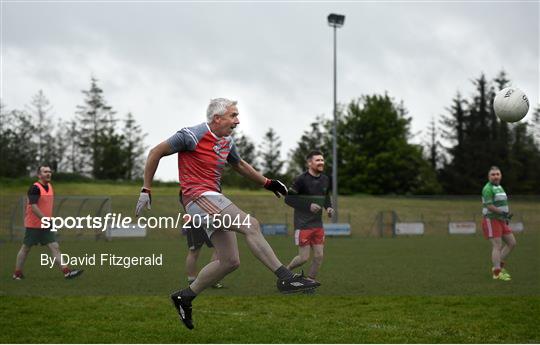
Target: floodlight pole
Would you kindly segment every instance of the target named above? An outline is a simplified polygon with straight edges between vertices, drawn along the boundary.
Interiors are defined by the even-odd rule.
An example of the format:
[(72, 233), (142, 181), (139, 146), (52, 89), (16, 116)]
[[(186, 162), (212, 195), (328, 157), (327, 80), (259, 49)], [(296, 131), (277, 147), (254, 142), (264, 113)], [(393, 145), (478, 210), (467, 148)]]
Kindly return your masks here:
[(331, 14), (328, 17), (328, 23), (333, 29), (333, 119), (334, 117), (333, 126), (332, 155), (332, 204), (334, 211), (332, 218), (332, 223), (337, 223), (338, 219), (338, 166), (337, 143), (337, 28), (343, 26), (345, 18), (345, 15)]
[(337, 224), (338, 218), (338, 197), (337, 193), (338, 189), (338, 174), (337, 143), (337, 51), (336, 47), (337, 31), (337, 26), (333, 25), (333, 30), (333, 89), (333, 135), (332, 158), (332, 195), (333, 201), (332, 205), (334, 209), (334, 213), (332, 217), (332, 222)]

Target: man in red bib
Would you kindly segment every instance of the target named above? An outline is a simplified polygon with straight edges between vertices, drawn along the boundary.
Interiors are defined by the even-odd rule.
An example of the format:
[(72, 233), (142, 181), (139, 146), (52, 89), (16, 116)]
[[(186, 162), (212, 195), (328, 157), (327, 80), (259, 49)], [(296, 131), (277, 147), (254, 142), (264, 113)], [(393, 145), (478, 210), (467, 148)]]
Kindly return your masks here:
[(17, 255), (15, 270), (13, 274), (13, 279), (20, 280), (24, 278), (22, 271), (25, 261), (32, 246), (39, 244), (48, 246), (52, 255), (55, 259), (55, 263), (59, 264), (65, 278), (70, 279), (79, 276), (84, 270), (71, 270), (67, 265), (61, 265), (61, 253), (59, 249), (59, 245), (56, 241), (55, 235), (50, 228), (42, 228), (41, 218), (45, 217), (52, 217), (54, 205), (54, 191), (51, 183), (52, 171), (49, 166), (44, 165), (39, 167), (37, 171), (38, 181), (31, 186), (28, 192), (28, 197), (26, 202), (24, 224), (26, 229), (23, 243)]

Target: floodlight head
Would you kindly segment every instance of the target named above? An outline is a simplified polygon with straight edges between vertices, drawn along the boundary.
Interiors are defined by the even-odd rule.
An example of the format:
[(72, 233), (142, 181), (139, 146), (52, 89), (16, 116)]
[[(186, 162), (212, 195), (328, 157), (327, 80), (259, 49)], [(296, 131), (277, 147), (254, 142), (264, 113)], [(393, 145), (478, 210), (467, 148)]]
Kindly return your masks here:
[(327, 16), (329, 26), (335, 27), (338, 28), (343, 26), (344, 25), (345, 17), (344, 15), (336, 14), (333, 13)]

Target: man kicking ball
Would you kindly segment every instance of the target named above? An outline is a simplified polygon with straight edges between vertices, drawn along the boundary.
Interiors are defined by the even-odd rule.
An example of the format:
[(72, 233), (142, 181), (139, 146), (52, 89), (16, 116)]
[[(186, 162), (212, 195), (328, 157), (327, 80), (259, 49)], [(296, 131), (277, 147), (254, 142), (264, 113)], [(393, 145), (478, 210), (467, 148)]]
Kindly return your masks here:
[(331, 205), (329, 192), (331, 183), (329, 177), (323, 174), (324, 168), (324, 158), (322, 152), (318, 151), (312, 151), (306, 156), (308, 170), (299, 176), (295, 178), (289, 194), (285, 199), (285, 202), (294, 209), (295, 243), (299, 249), (298, 255), (294, 257), (287, 267), (290, 270), (301, 266), (309, 260), (311, 249), (313, 252), (313, 258), (309, 272), (308, 277), (315, 280), (323, 259), (323, 254), (325, 235), (322, 220), (322, 216), (323, 208), (325, 208), (329, 218), (332, 217), (334, 211)]
[(269, 269), (277, 276), (277, 288), (284, 293), (299, 292), (316, 288), (321, 284), (293, 273), (280, 262), (261, 232), (258, 220), (240, 209), (221, 193), (221, 175), (225, 164), (229, 163), (238, 173), (275, 193), (277, 197), (288, 194), (284, 184), (277, 180), (268, 179), (239, 157), (231, 135), (234, 128), (239, 124), (237, 102), (222, 98), (211, 100), (207, 110), (207, 120), (199, 125), (183, 128), (167, 140), (159, 144), (150, 151), (146, 162), (144, 174), (144, 184), (140, 194), (136, 209), (136, 215), (140, 214), (144, 207), (150, 208), (152, 181), (161, 158), (178, 152), (179, 181), (182, 188), (182, 200), (185, 210), (193, 219), (200, 218), (205, 224), (205, 229), (216, 250), (217, 260), (211, 262), (201, 269), (194, 282), (184, 289), (171, 294), (171, 298), (184, 325), (193, 330), (192, 311), (192, 302), (197, 295), (239, 267), (239, 256), (236, 233), (244, 235), (250, 251)]

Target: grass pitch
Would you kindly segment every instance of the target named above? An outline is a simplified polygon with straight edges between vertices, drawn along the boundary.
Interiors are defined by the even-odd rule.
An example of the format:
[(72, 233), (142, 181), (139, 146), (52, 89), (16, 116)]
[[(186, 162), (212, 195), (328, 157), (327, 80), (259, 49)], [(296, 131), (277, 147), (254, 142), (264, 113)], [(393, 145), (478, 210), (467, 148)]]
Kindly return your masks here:
[[(65, 281), (58, 270), (40, 267), (38, 254), (48, 252), (40, 247), (33, 248), (25, 268), (26, 280), (14, 281), (10, 278), (19, 242), (0, 242), (0, 343), (88, 343), (300, 343), (540, 343), (540, 234), (535, 226), (529, 226), (525, 233), (517, 235), (518, 244), (507, 263), (513, 278), (511, 282), (493, 281), (490, 276), (489, 243), (480, 236), (448, 236), (444, 224), (450, 216), (457, 217), (475, 213), (479, 208), (477, 200), (421, 200), (400, 198), (348, 197), (342, 199), (341, 206), (352, 214), (353, 234), (352, 238), (328, 238), (320, 278), (323, 284), (315, 295), (282, 296), (275, 291), (275, 278), (251, 255), (240, 235), (241, 267), (225, 279), (226, 290), (207, 290), (194, 301), (195, 330), (189, 331), (180, 323), (167, 295), (185, 284), (184, 263), (186, 244), (179, 232), (169, 231), (143, 239), (114, 240), (110, 242), (65, 237), (61, 244), (63, 252), (73, 255), (112, 253), (125, 256), (163, 254), (163, 266), (125, 268), (105, 266), (88, 266), (83, 276), (73, 281)], [(425, 218), (428, 234), (422, 237), (376, 238), (370, 228), (377, 210), (394, 209), (405, 219)], [(127, 194), (133, 189), (135, 196), (116, 199), (116, 207), (132, 210), (138, 189), (132, 186), (57, 184), (56, 191), (63, 194)], [(288, 209), (272, 199), (270, 204), (258, 197), (266, 197), (266, 193), (232, 191), (231, 195), (249, 211), (263, 218)], [(296, 254), (292, 237), (268, 237), (279, 258), (286, 262)], [(538, 202), (513, 203), (529, 224), (538, 224)], [(156, 202), (152, 211), (154, 216), (162, 208), (178, 209), (171, 196), (170, 202)], [(154, 193), (159, 201), (159, 195), (175, 195), (176, 189), (163, 187)], [(204, 248), (199, 264), (209, 261), (210, 251)], [(11, 187), (10, 193), (24, 193), (28, 186)], [(9, 214), (9, 203), (3, 203), (2, 215)], [(11, 198), (3, 191), (2, 201)]]
[[(40, 268), (38, 261), (39, 253), (46, 252), (43, 248), (34, 248), (25, 271), (28, 279), (17, 281), (10, 280), (11, 266), (18, 244), (3, 245), (0, 258), (2, 263), (1, 278), (0, 317), (3, 330), (0, 334), (0, 342), (24, 342), (71, 343), (75, 342), (226, 343), (354, 343), (358, 342), (373, 343), (470, 343), (538, 343), (540, 339), (540, 290), (537, 234), (518, 236), (518, 246), (508, 265), (513, 277), (511, 282), (493, 281), (489, 274), (489, 247), (480, 237), (439, 237), (380, 239), (371, 238), (329, 239), (320, 279), (324, 283), (315, 295), (282, 296), (275, 290), (275, 277), (253, 258), (240, 238), (241, 267), (225, 279), (226, 289), (206, 291), (194, 301), (195, 331), (189, 331), (180, 323), (167, 295), (184, 284), (183, 259), (186, 252), (184, 240), (121, 240), (109, 242), (73, 241), (61, 243), (63, 250), (72, 254), (111, 252), (121, 255), (144, 255), (159, 252), (164, 254), (164, 266), (151, 268), (87, 267), (83, 277), (70, 281), (64, 280), (57, 269)], [(293, 257), (295, 251), (290, 237), (273, 238), (269, 241), (284, 261)], [(205, 249), (200, 262), (209, 260), (209, 250)]]
[(249, 343), (509, 343), (539, 343), (538, 322), (540, 303), (538, 297), (508, 297), (495, 299), (491, 297), (418, 297), (314, 296), (226, 297), (209, 296), (201, 297), (194, 303), (196, 328), (191, 332), (179, 324), (170, 304), (163, 296), (157, 297), (54, 297), (0, 298), (2, 329), (0, 341), (12, 343), (29, 342), (58, 343)]

